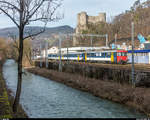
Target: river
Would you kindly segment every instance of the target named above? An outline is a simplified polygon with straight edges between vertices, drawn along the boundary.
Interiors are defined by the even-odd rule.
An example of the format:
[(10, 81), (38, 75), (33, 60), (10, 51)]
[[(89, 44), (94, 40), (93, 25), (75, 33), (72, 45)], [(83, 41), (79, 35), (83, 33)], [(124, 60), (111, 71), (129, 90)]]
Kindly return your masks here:
[[(99, 98), (92, 95), (86, 92), (83, 92), (69, 87), (65, 85), (33, 74), (27, 72), (27, 74), (23, 75), (22, 90), (20, 101), (21, 104), (24, 109), (30, 118), (141, 118), (146, 117), (144, 114), (140, 113), (133, 109), (127, 107), (123, 105), (119, 104)], [(14, 96), (15, 94), (17, 82), (17, 64), (12, 60), (7, 60), (3, 67), (3, 74), (6, 81), (6, 83), (7, 87), (13, 91), (12, 95)]]

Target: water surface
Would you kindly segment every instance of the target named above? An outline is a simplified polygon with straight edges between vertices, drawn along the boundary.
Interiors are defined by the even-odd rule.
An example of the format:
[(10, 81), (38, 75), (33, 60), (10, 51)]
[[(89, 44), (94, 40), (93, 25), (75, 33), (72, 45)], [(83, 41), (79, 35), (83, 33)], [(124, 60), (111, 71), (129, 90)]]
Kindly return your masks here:
[[(36, 75), (27, 72), (27, 75), (23, 75), (22, 92), (20, 101), (23, 107), (30, 118), (140, 118), (147, 117), (133, 109), (129, 109), (129, 108), (123, 105), (119, 104), (109, 101), (101, 99), (92, 95), (88, 93), (84, 92), (68, 87), (67, 86)], [(6, 79), (6, 83), (9, 88), (13, 91), (13, 95), (15, 95), (16, 88), (17, 82), (17, 64), (12, 60), (7, 60), (7, 61), (4, 65), (3, 70), (4, 78)]]

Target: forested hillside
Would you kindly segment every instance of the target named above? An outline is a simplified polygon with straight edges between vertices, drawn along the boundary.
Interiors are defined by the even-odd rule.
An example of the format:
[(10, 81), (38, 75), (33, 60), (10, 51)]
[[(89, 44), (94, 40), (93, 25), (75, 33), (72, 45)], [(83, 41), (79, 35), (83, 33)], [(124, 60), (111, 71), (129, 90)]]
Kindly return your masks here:
[[(94, 25), (95, 24), (89, 24), (87, 30), (83, 31), (83, 33), (91, 33), (100, 34), (104, 34), (108, 33), (109, 37), (109, 43), (115, 42), (114, 41), (114, 37), (116, 33), (118, 37), (118, 43), (127, 42), (125, 43), (130, 44), (131, 38), (130, 40), (131, 34), (131, 22), (133, 21), (135, 25), (135, 38), (140, 32), (144, 37), (149, 39), (150, 31), (150, 0), (145, 1), (147, 2), (142, 3), (140, 2), (142, 1), (138, 0), (131, 6), (130, 10), (127, 10), (120, 14), (116, 16), (112, 19), (110, 23), (98, 23)], [(139, 42), (136, 38), (136, 45), (140, 44), (139, 43)]]

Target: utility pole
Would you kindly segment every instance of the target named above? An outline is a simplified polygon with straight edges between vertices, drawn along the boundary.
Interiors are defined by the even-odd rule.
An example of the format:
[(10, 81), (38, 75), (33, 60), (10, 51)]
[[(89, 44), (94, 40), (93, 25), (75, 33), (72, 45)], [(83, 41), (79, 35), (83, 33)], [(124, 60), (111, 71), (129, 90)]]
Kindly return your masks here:
[(91, 51), (93, 51), (93, 38), (94, 37), (90, 36), (91, 42)]
[(42, 67), (42, 47), (40, 42), (40, 67)]
[(115, 49), (117, 49), (117, 34), (115, 34)]
[(106, 47), (108, 47), (108, 34), (106, 34)]
[(45, 55), (46, 63), (45, 61), (46, 65), (45, 63), (47, 69), (48, 67), (48, 43), (49, 42), (45, 41), (45, 46), (46, 44), (45, 49)]
[(67, 64), (69, 64), (68, 54), (69, 50), (68, 51), (69, 43), (69, 37), (70, 36), (66, 35), (67, 41)]
[(59, 72), (62, 72), (62, 67), (61, 54), (61, 37), (62, 37), (60, 33), (59, 34)]
[(131, 29), (132, 37), (132, 84), (135, 88), (135, 83), (134, 70), (135, 72), (134, 63), (134, 22), (131, 23), (132, 31)]

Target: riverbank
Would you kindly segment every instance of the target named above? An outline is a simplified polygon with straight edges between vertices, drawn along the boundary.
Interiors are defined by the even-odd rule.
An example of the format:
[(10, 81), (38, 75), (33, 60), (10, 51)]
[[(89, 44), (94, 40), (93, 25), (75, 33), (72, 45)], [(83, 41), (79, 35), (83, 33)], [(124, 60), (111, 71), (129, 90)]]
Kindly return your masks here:
[[(66, 61), (62, 61), (62, 72), (64, 72), (73, 74), (75, 73), (84, 77), (92, 78), (97, 79), (99, 79), (103, 81), (115, 82), (121, 84), (125, 84), (132, 85), (131, 67), (131, 64), (123, 65), (113, 64), (109, 65), (111, 64), (93, 63), (73, 62), (71, 61), (68, 62)], [(149, 79), (150, 73), (150, 66), (148, 65), (142, 65), (136, 64), (135, 67), (135, 73), (134, 71), (135, 77), (135, 86), (138, 87), (145, 87), (150, 88), (150, 77)], [(49, 61), (48, 65), (48, 69), (50, 69), (58, 71), (59, 65), (59, 61)], [(45, 61), (42, 61), (42, 64), (40, 64), (40, 61), (34, 61), (36, 67), (45, 68)]]
[(8, 96), (6, 88), (4, 78), (3, 80), (2, 70), (2, 66), (3, 62), (1, 60), (0, 62), (0, 119), (5, 118), (12, 118), (12, 110), (10, 106), (10, 104), (8, 100)]
[(127, 105), (136, 109), (142, 112), (143, 112), (149, 116), (150, 116), (150, 107), (149, 103), (150, 99), (150, 89), (148, 88), (142, 88), (136, 87), (138, 88), (133, 88), (129, 85), (119, 85), (121, 84), (111, 82), (94, 79), (90, 78), (86, 78), (76, 74), (64, 73), (58, 72), (53, 70), (43, 69), (45, 68), (40, 68), (34, 67), (36, 68), (27, 68), (28, 71), (34, 74), (42, 76), (56, 81), (67, 85), (74, 88), (84, 91), (89, 92), (96, 96), (116, 102)]
[(19, 108), (17, 113), (13, 113), (12, 108), (13, 103), (14, 99), (15, 98), (11, 95), (11, 91), (8, 89), (7, 89), (4, 78), (3, 79), (2, 68), (4, 62), (2, 61), (0, 61), (0, 118), (28, 118), (27, 114), (25, 112), (21, 106), (20, 104), (19, 107)]

